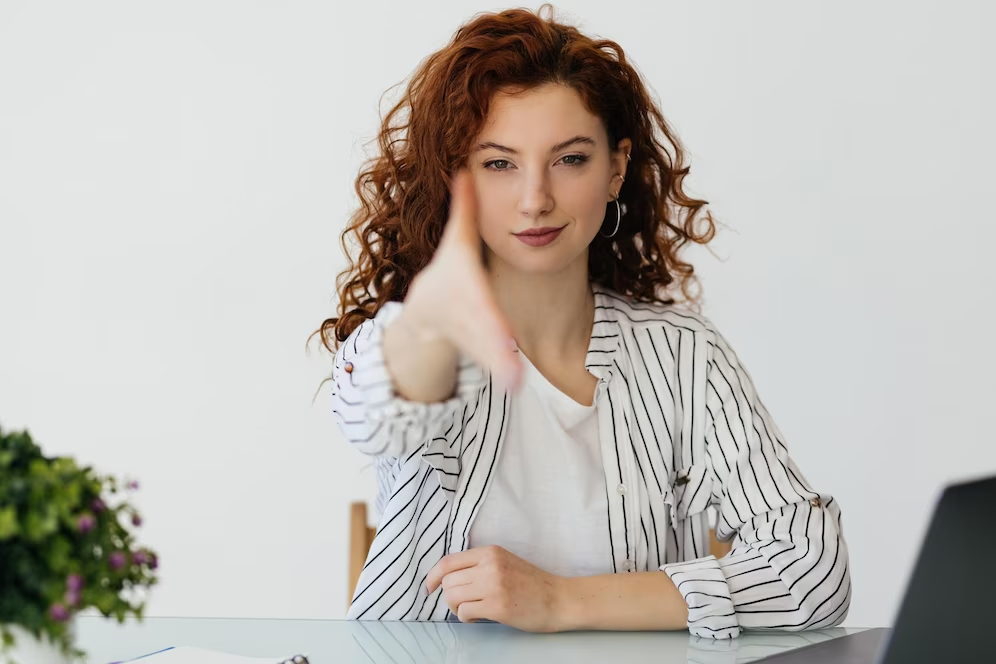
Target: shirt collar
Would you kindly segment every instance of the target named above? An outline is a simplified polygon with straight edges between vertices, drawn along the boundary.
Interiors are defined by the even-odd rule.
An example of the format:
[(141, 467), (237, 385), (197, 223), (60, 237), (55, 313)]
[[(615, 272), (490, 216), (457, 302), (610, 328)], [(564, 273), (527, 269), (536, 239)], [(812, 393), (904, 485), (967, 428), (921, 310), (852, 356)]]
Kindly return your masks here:
[(621, 334), (621, 326), (618, 318), (619, 312), (615, 306), (613, 297), (618, 298), (611, 290), (597, 284), (591, 284), (594, 297), (594, 322), (585, 361), (586, 369), (598, 378), (604, 380), (608, 380), (614, 372), (618, 370), (615, 360), (622, 341)]

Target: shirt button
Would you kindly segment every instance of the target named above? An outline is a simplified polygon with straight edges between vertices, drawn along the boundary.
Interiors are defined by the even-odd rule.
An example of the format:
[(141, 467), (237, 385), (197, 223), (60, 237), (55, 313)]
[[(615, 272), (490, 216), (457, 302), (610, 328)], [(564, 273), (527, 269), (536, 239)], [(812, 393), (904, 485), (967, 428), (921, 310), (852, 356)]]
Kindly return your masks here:
[(352, 373), (354, 368), (353, 364), (351, 362), (347, 362), (344, 367), (344, 370), (348, 373)]
[(810, 501), (812, 506), (815, 507), (819, 507), (821, 506), (821, 502), (819, 498), (817, 498), (819, 497), (815, 498)]
[(626, 495), (627, 491), (627, 487), (623, 484), (619, 484), (617, 487), (617, 492), (621, 495)]

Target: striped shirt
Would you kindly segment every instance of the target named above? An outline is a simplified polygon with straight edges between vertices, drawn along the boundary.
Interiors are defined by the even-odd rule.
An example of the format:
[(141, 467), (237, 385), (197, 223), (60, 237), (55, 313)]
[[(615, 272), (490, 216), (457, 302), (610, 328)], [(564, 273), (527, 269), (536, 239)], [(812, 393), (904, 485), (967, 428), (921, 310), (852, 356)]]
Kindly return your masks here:
[[(595, 320), (584, 365), (602, 384), (597, 403), (600, 439), (611, 452), (604, 466), (613, 572), (661, 570), (669, 575), (689, 606), (688, 628), (696, 637), (733, 638), (745, 629), (801, 630), (839, 625), (847, 614), (850, 600), (849, 563), (838, 504), (830, 495), (814, 491), (788, 453), (783, 437), (753, 388), (752, 379), (722, 335), (706, 317), (672, 305), (640, 303), (594, 284)], [(396, 395), (382, 355), (381, 333), (404, 305), (391, 301), (340, 345), (335, 357), (333, 409), (347, 441), (374, 460), (377, 471), (379, 525), (347, 614), (348, 619), (444, 621), (451, 617), (440, 588), (428, 596), (423, 587), (428, 572), (443, 556), (467, 549), (469, 529), (486, 495), (501, 450), (509, 414), (509, 393), (494, 387), (489, 372), (461, 357), (455, 396), (439, 403), (413, 403)], [(716, 510), (716, 537), (732, 541), (732, 550), (720, 560), (709, 554), (709, 508)]]

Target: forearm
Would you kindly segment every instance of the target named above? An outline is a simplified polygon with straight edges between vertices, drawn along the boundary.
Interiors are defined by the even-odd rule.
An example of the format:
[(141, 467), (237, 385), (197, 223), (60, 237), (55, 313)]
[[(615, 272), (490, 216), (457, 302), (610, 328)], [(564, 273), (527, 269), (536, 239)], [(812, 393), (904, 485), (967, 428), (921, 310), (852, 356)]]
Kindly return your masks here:
[(458, 350), (446, 340), (430, 334), (418, 327), (403, 312), (384, 330), (383, 347), (385, 363), (398, 395), (410, 401), (429, 403), (445, 401), (453, 395), (457, 384)]
[(665, 572), (654, 571), (641, 573), (611, 574), (585, 577), (563, 578), (559, 595), (558, 622), (561, 630), (681, 630), (687, 627), (688, 608), (684, 599)]

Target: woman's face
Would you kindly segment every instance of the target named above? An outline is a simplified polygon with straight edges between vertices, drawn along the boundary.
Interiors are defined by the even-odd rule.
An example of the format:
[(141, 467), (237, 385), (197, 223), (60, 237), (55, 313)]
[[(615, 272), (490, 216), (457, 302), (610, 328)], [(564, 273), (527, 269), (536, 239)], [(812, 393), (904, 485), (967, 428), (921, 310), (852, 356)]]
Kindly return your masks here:
[[(588, 246), (605, 221), (607, 204), (614, 200), (621, 187), (631, 143), (627, 138), (610, 147), (603, 121), (585, 108), (579, 95), (571, 88), (556, 84), (548, 84), (517, 95), (498, 94), (492, 102), (484, 128), (473, 145), (469, 161), (477, 192), (480, 230), (491, 266), (498, 263), (521, 272), (551, 274), (561, 272), (579, 260), (587, 264)], [(604, 233), (611, 233), (615, 222), (613, 205)], [(553, 232), (529, 236), (545, 229)]]

